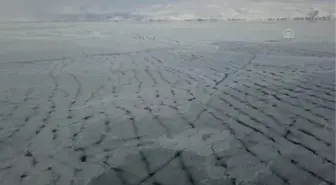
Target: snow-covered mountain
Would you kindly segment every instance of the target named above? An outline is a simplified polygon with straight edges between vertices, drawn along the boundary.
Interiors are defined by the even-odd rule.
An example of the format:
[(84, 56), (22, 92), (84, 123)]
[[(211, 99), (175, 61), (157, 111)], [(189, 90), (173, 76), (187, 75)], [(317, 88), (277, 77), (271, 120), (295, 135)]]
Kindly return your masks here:
[[(177, 0), (155, 1), (151, 3), (140, 6), (134, 6), (130, 3), (130, 9), (126, 10), (115, 8), (111, 5), (105, 6), (99, 1), (95, 4), (87, 3), (85, 6), (78, 3), (73, 3), (55, 6), (51, 8), (40, 8), (33, 13), (30, 17), (39, 20), (77, 21), (198, 21), (221, 20), (285, 20), (289, 19), (302, 20), (317, 18), (322, 20), (335, 18), (335, 0), (245, 0)], [(17, 13), (16, 17), (25, 18), (29, 16), (19, 16), (25, 14), (28, 10), (21, 8), (23, 13)], [(155, 4), (155, 2), (163, 2), (160, 4)], [(108, 3), (104, 1), (105, 5)]]
[(270, 0), (266, 1), (258, 0), (234, 0), (224, 2), (219, 0), (205, 1), (207, 0), (196, 0), (192, 1), (190, 0), (169, 4), (159, 4), (137, 10), (136, 13), (152, 20), (177, 20), (217, 19), (221, 20), (234, 19), (255, 20), (259, 20), (261, 19), (266, 20), (270, 18), (276, 19), (279, 18), (293, 19), (296, 17), (313, 17), (317, 16), (322, 17), (335, 17), (335, 2), (331, 1), (314, 1), (308, 2), (307, 0), (295, 1), (276, 1)]

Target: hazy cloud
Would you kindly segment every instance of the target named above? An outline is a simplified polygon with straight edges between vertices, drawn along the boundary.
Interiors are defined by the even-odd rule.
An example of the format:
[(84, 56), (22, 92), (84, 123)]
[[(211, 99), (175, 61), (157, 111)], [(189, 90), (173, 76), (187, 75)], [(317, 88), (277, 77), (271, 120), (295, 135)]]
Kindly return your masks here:
[(249, 0), (171, 0), (0, 0), (0, 20), (19, 19), (32, 19), (37, 18), (40, 16), (51, 14), (74, 13), (83, 12), (81, 13), (118, 12), (133, 12), (153, 16), (216, 16), (220, 15), (224, 16), (256, 16), (278, 16), (281, 14), (301, 14), (305, 13), (310, 9), (321, 9), (323, 12), (334, 11), (335, 4), (334, 0)]
[(173, 0), (111, 0), (0, 0), (0, 19), (2, 20), (12, 18), (19, 18), (23, 19), (36, 17), (37, 15), (44, 14), (64, 13), (79, 12), (89, 12), (112, 11), (129, 11), (129, 12), (141, 7), (148, 6), (158, 3), (170, 3), (175, 1)]

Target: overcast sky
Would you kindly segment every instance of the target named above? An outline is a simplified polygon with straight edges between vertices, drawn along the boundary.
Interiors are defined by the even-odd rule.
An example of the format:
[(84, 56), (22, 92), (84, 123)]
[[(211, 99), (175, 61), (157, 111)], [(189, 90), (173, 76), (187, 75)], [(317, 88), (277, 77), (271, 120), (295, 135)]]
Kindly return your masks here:
[(221, 14), (230, 14), (234, 15), (238, 14), (243, 15), (259, 16), (263, 15), (268, 16), (279, 16), (276, 14), (295, 14), (298, 12), (304, 13), (309, 9), (317, 8), (325, 12), (330, 11), (334, 11), (335, 7), (335, 0), (0, 0), (0, 20), (9, 19), (14, 17), (29, 18), (35, 17), (43, 13), (62, 13), (85, 12), (133, 12), (150, 15), (168, 15), (170, 16), (174, 14), (181, 15), (188, 15), (192, 16), (197, 15), (211, 16)]

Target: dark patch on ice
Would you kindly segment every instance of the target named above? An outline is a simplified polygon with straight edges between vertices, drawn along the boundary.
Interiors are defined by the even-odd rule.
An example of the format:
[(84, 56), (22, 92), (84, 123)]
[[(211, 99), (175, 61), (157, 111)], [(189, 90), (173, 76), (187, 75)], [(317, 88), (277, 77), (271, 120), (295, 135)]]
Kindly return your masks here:
[(82, 155), (80, 158), (81, 163), (82, 162), (86, 162), (87, 160), (87, 159), (86, 155)]
[(28, 150), (25, 154), (26, 157), (32, 157), (33, 156), (31, 152), (29, 151)]
[(22, 175), (21, 173), (20, 180), (21, 181), (25, 178), (27, 177), (27, 173), (23, 173)]
[(188, 101), (192, 101), (196, 99), (195, 97), (188, 99)]

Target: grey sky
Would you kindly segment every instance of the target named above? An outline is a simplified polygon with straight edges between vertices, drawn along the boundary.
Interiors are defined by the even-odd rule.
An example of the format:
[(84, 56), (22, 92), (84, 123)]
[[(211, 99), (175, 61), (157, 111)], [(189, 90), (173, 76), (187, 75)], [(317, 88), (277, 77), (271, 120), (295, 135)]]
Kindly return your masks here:
[(87, 12), (138, 12), (156, 15), (165, 12), (181, 14), (186, 13), (207, 15), (225, 13), (232, 11), (231, 10), (248, 11), (248, 13), (260, 14), (265, 13), (265, 15), (270, 16), (277, 9), (282, 9), (285, 7), (290, 11), (306, 10), (312, 8), (326, 9), (334, 9), (335, 4), (334, 0), (225, 0), (147, 0), (0, 0), (0, 20), (4, 20), (14, 18), (31, 18), (41, 14), (56, 13)]

